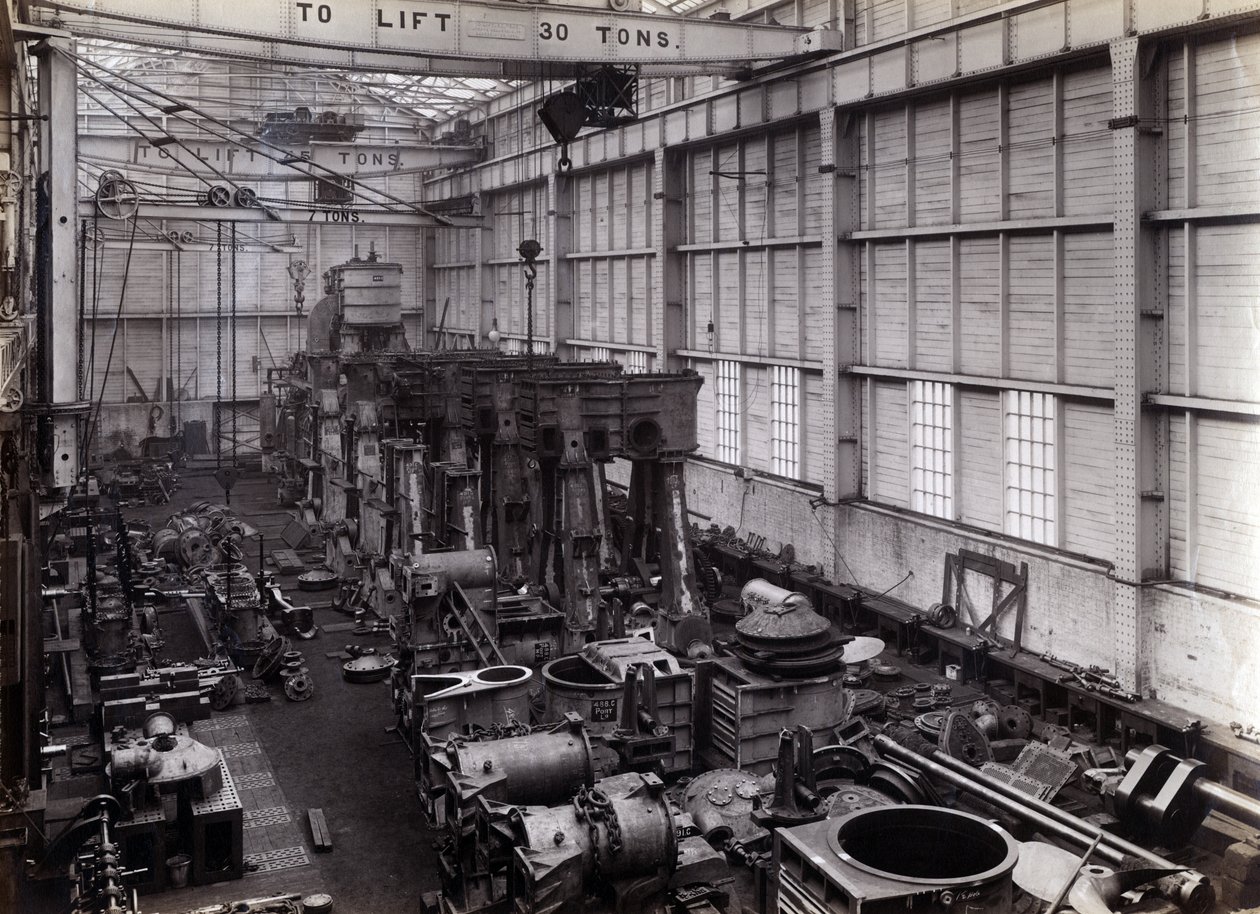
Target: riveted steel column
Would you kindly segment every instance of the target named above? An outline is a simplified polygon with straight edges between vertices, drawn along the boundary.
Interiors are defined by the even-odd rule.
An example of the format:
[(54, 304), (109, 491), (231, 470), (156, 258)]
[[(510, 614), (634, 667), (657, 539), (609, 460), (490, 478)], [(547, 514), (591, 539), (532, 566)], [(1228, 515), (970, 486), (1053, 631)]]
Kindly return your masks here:
[(861, 386), (859, 377), (848, 372), (847, 367), (861, 363), (859, 315), (861, 244), (849, 240), (850, 234), (861, 227), (861, 216), (858, 171), (859, 155), (859, 130), (854, 116), (826, 108), (821, 114), (821, 168), (830, 171), (833, 178), (832, 192), (829, 197), (828, 230), (829, 242), (823, 245), (822, 268), (828, 273), (834, 301), (833, 320), (821, 329), (827, 335), (824, 351), (835, 353), (824, 364), (824, 397), (829, 398), (828, 416), (833, 423), (828, 433), (835, 446), (827, 449), (831, 465), (826, 468), (828, 495), (834, 498), (849, 498), (861, 494)]
[(543, 251), (550, 259), (546, 299), (550, 315), (548, 323), (553, 351), (563, 358), (571, 357), (566, 340), (574, 337), (573, 266), (567, 258), (574, 248), (573, 189), (574, 179), (571, 174), (552, 172), (548, 177), (548, 198), (549, 204), (547, 224), (548, 239), (542, 243), (550, 249)]
[[(494, 239), (495, 221), (488, 212), (484, 219), (472, 232), (472, 260), (474, 264), (474, 286), (477, 291), (477, 313), (461, 319), (449, 314), (444, 302), (439, 304), (435, 302), (436, 308), (428, 322), (435, 326), (446, 312), (446, 325), (477, 327), (478, 337), (472, 342), (475, 347), (487, 345), (486, 334), (492, 329), (497, 313), (494, 270), (489, 261), (493, 258), (495, 249)], [(480, 185), (481, 175), (478, 171), (474, 180)], [(524, 239), (515, 239), (512, 249)], [(515, 281), (523, 283), (524, 279), (518, 275)], [(452, 303), (456, 308), (459, 315), (459, 304)], [(445, 341), (438, 339), (440, 345)]]
[(77, 122), (77, 90), (75, 64), (59, 51), (73, 51), (73, 41), (58, 38), (45, 40), (36, 48), (39, 55), (39, 111), (48, 119), (40, 124), (40, 173), (48, 175), (49, 215), (47, 242), (49, 247), (47, 260), (35, 268), (43, 271), (41, 313), (42, 375), (39, 386), (39, 399), (44, 402), (51, 425), (51, 452), (44, 455), (46, 481), (57, 489), (73, 485), (79, 476), (80, 424), (78, 416), (84, 411), (77, 402), (77, 364), (79, 324), (77, 318)]
[(1166, 387), (1166, 337), (1162, 321), (1166, 285), (1160, 272), (1167, 266), (1160, 252), (1159, 230), (1142, 225), (1143, 212), (1161, 207), (1165, 174), (1161, 143), (1152, 128), (1163, 93), (1158, 82), (1162, 74), (1154, 50), (1131, 38), (1111, 43), (1113, 78), (1114, 273), (1115, 367), (1114, 445), (1115, 487), (1114, 503), (1116, 588), (1112, 616), (1116, 675), (1130, 687), (1141, 691), (1148, 671), (1144, 647), (1143, 581), (1166, 577), (1168, 520), (1164, 499), (1167, 470), (1166, 433), (1156, 415), (1142, 412), (1142, 396)]
[(673, 353), (687, 345), (683, 257), (674, 250), (684, 239), (684, 170), (682, 166), (682, 155), (660, 146), (655, 152), (653, 172), (653, 197), (650, 220), (651, 244), (655, 252), (651, 265), (652, 273), (650, 304), (651, 314), (652, 342), (656, 347), (656, 361), (658, 370), (676, 371), (685, 366)]

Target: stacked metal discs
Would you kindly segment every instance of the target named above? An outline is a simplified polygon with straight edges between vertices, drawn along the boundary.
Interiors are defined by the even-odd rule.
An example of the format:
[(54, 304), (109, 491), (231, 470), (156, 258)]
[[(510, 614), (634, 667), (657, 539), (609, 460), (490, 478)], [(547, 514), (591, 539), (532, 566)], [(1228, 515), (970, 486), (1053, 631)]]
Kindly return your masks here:
[(751, 609), (736, 625), (735, 653), (749, 670), (763, 673), (798, 678), (826, 675), (842, 668), (845, 639), (838, 635), (827, 620), (817, 613), (804, 595), (787, 591), (763, 581), (751, 581), (745, 587), (740, 599)]

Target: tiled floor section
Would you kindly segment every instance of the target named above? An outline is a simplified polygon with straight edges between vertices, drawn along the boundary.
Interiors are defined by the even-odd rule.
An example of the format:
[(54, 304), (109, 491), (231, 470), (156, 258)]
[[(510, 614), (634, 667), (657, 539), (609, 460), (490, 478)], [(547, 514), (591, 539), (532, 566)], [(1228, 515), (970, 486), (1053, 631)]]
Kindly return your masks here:
[(206, 745), (220, 749), (242, 802), (244, 825), (244, 849), (247, 881), (253, 873), (309, 865), (310, 861), (305, 848), (305, 836), (299, 827), (305, 817), (292, 814), (246, 715), (233, 714), (213, 717), (192, 727), (192, 736)]

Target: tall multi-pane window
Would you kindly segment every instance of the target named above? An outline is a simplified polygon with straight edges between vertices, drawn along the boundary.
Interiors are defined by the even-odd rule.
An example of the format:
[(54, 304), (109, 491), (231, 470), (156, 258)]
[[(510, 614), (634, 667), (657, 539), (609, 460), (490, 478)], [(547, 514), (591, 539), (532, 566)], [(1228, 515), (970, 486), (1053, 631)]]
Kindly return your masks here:
[(649, 370), (649, 352), (638, 350), (627, 350), (622, 353), (624, 360), (624, 365), (626, 373), (637, 374), (647, 373)]
[(912, 381), (910, 387), (911, 405), (911, 506), (913, 510), (950, 520), (954, 519), (953, 494), (953, 387), (941, 382)]
[(587, 360), (593, 362), (607, 362), (611, 361), (611, 357), (610, 350), (606, 347), (591, 346), (587, 350)]
[(1057, 545), (1056, 472), (1055, 438), (1056, 404), (1053, 395), (1020, 391), (1008, 391), (1005, 395), (1005, 533), (1048, 545)]
[(716, 458), (724, 463), (739, 464), (741, 457), (741, 392), (742, 380), (740, 362), (721, 360), (715, 363), (716, 385), (715, 401), (716, 409)]
[(796, 368), (774, 365), (769, 367), (771, 378), (771, 471), (777, 475), (794, 478), (799, 476), (800, 468), (800, 371)]

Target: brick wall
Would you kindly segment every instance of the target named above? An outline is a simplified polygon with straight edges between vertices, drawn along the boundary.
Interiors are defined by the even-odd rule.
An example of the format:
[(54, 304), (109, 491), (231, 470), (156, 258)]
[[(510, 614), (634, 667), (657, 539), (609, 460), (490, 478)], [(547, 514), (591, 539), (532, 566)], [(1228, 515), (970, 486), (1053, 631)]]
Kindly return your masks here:
[[(799, 562), (819, 564), (834, 582), (852, 582), (849, 570), (833, 555), (838, 550), (861, 586), (882, 590), (896, 584), (909, 570), (915, 573), (892, 593), (909, 604), (925, 607), (941, 598), (944, 555), (965, 548), (1029, 566), (1029, 592), (1022, 644), (1030, 651), (1053, 653), (1077, 663), (1118, 667), (1110, 641), (1098, 634), (1111, 631), (1111, 611), (1116, 585), (1103, 566), (1037, 549), (1024, 550), (996, 539), (959, 532), (940, 523), (869, 504), (858, 504), (810, 511), (811, 493), (763, 479), (740, 480), (722, 467), (694, 460), (687, 465), (688, 508), (719, 525), (766, 536), (768, 549), (776, 550), (782, 543), (792, 542)], [(1157, 587), (1146, 592), (1148, 694), (1188, 710), (1191, 715), (1224, 722), (1235, 719), (1256, 723), (1260, 694), (1260, 608), (1172, 587)], [(968, 576), (966, 593), (981, 619), (988, 613), (992, 594), (978, 577)], [(1012, 636), (1014, 612), (1006, 614), (998, 631), (1005, 638)], [(822, 524), (834, 524), (835, 551)], [(711, 522), (695, 517), (702, 527)]]

